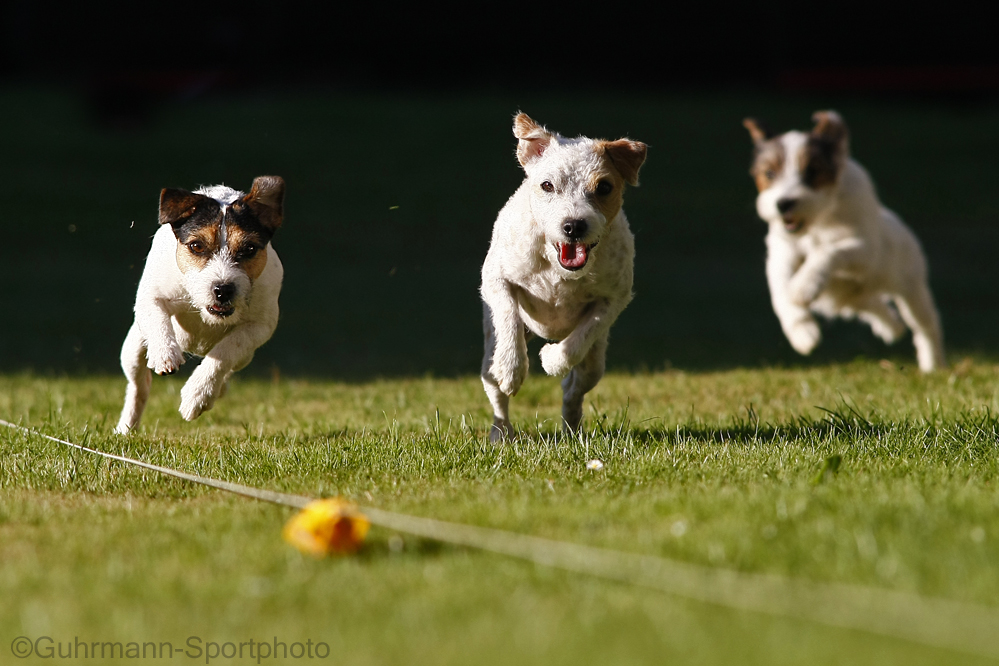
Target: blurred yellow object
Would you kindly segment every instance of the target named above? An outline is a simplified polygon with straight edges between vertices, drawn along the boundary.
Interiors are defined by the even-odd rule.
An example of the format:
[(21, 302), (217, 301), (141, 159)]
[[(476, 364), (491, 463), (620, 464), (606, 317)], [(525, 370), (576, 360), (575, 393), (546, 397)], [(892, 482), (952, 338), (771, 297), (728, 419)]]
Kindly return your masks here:
[(348, 554), (357, 551), (362, 545), (370, 526), (368, 519), (358, 511), (356, 506), (338, 497), (313, 501), (287, 522), (283, 530), (283, 538), (304, 553), (319, 557), (331, 554)]

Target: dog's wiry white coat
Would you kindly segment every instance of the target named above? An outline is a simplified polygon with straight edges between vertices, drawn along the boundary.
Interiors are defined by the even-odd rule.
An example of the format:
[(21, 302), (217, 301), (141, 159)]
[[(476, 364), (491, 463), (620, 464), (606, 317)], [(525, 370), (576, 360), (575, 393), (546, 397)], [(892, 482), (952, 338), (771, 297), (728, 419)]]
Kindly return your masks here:
[[(518, 152), (527, 177), (499, 213), (482, 271), (481, 295), (484, 303), (485, 352), (481, 378), (494, 411), (493, 441), (512, 434), (508, 413), (509, 399), (521, 386), (528, 372), (527, 335), (536, 335), (551, 341), (540, 352), (543, 369), (550, 375), (563, 377), (563, 421), (569, 429), (577, 428), (582, 416), (583, 396), (597, 384), (604, 372), (609, 329), (632, 298), (634, 239), (622, 209), (609, 220), (594, 201), (593, 179), (613, 168), (595, 140), (587, 138), (567, 139), (537, 126), (535, 137), (521, 138)], [(555, 244), (568, 240), (562, 228), (566, 220), (586, 220), (586, 234), (576, 239), (590, 247), (586, 265), (574, 271), (562, 267)], [(540, 184), (550, 183), (553, 191), (547, 193)], [(644, 161), (644, 144), (628, 142), (640, 146)], [(544, 143), (539, 151), (533, 142)], [(633, 184), (637, 184), (637, 166)]]
[[(260, 275), (252, 282), (225, 248), (212, 257), (203, 270), (182, 272), (177, 263), (178, 240), (169, 224), (162, 224), (154, 236), (137, 290), (134, 322), (127, 335), (121, 351), (121, 364), (128, 381), (125, 402), (116, 431), (125, 435), (138, 424), (148, 398), (152, 372), (167, 374), (175, 372), (185, 362), (184, 352), (204, 358), (182, 388), (180, 412), (184, 419), (191, 421), (211, 408), (226, 390), (226, 382), (232, 374), (249, 364), (258, 348), (270, 339), (277, 326), (279, 314), (278, 300), (283, 278), (283, 266), (271, 243), (259, 251), (268, 253), (266, 265)], [(205, 310), (213, 301), (212, 286), (221, 283), (233, 284), (237, 289), (233, 300), (234, 312), (225, 319), (213, 316)], [(218, 201), (225, 208), (245, 193), (223, 186), (210, 186), (196, 191)]]
[(194, 191), (197, 194), (202, 194), (215, 200), (224, 207), (230, 205), (245, 194), (245, 193), (222, 184), (217, 185), (204, 186)]
[[(910, 328), (920, 369), (926, 373), (946, 365), (940, 321), (928, 284), (927, 263), (918, 239), (896, 214), (879, 203), (872, 180), (865, 169), (849, 156), (845, 126), (835, 112), (819, 112), (815, 120), (840, 124), (842, 132), (841, 161), (835, 182), (820, 187), (810, 188), (803, 177), (803, 155), (811, 135), (793, 130), (768, 141), (778, 141), (785, 157), (782, 168), (758, 195), (755, 206), (760, 217), (768, 223), (766, 272), (773, 308), (792, 347), (801, 354), (809, 354), (822, 338), (814, 314), (830, 318), (858, 318), (870, 326), (874, 334), (890, 345)], [(790, 231), (777, 203), (783, 200), (796, 202), (790, 212), (802, 227)], [(760, 136), (755, 137), (758, 147), (764, 143)]]

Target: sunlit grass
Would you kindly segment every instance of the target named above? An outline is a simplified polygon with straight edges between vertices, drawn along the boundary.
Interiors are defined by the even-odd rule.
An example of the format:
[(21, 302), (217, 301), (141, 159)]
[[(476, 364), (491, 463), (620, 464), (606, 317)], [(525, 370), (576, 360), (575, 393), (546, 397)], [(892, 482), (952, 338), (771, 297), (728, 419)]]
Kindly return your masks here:
[[(76, 442), (212, 477), (309, 495), (346, 495), (360, 504), (740, 570), (884, 587), (989, 604), (999, 602), (998, 373), (992, 365), (968, 361), (947, 372), (926, 377), (891, 364), (859, 361), (845, 366), (608, 376), (587, 401), (586, 433), (570, 438), (558, 432), (558, 382), (533, 375), (512, 403), (519, 439), (500, 447), (487, 443), (487, 405), (477, 378), (383, 380), (364, 383), (238, 380), (216, 408), (191, 425), (176, 414), (182, 378), (156, 379), (142, 428), (127, 439), (111, 434), (124, 389), (121, 378), (56, 378), (25, 375), (0, 377), (0, 416)], [(110, 462), (29, 435), (0, 431), (0, 584), (2, 636), (84, 634), (105, 640), (267, 639), (326, 640), (339, 663), (653, 663), (696, 656), (705, 663), (964, 663), (967, 658), (852, 632), (730, 611), (405, 536), (402, 551), (388, 547), (393, 533), (376, 528), (359, 557), (314, 562), (280, 542), (280, 527), (290, 512)], [(841, 456), (838, 471), (821, 474), (831, 456)], [(594, 457), (605, 463), (602, 472), (585, 468)]]

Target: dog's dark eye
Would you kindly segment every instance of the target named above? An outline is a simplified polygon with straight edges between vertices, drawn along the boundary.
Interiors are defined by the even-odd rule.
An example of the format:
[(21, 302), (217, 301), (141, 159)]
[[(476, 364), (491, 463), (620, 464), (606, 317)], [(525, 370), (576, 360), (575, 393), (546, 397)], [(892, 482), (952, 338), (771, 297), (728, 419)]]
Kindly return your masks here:
[(764, 176), (767, 180), (771, 181), (775, 179), (776, 177), (776, 173), (773, 169), (769, 169), (764, 172)]
[(201, 254), (205, 252), (205, 245), (200, 241), (192, 241), (187, 244), (188, 249), (194, 254)]
[(595, 190), (596, 194), (600, 196), (604, 196), (608, 194), (613, 190), (613, 186), (610, 182), (606, 181), (600, 181), (597, 186)]
[(237, 253), (235, 258), (238, 260), (246, 260), (252, 258), (258, 252), (260, 248), (256, 246), (251, 246), (242, 247)]
[(554, 188), (553, 184), (549, 181), (543, 181), (540, 186), (542, 190), (549, 193), (554, 192)]

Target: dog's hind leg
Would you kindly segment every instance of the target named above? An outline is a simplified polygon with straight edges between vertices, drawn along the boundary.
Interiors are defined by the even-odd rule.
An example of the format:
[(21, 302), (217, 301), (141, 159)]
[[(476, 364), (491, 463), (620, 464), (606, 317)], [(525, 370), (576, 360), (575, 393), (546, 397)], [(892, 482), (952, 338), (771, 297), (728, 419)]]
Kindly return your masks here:
[(484, 303), (484, 323), (483, 321), (485, 348), (481, 371), (482, 383), (493, 410), (494, 416), (493, 424), (490, 430), (490, 441), (495, 442), (512, 437), (513, 433), (509, 418), (509, 395), (503, 392), (491, 372), (496, 344), (496, 336), (489, 307)]
[(896, 295), (894, 299), (902, 318), (912, 331), (914, 345), (916, 349), (918, 365), (921, 371), (927, 372), (946, 367), (946, 362), (943, 345), (943, 336), (938, 314), (929, 288), (925, 281), (920, 281), (911, 287), (908, 293)]
[(857, 315), (859, 319), (869, 325), (873, 333), (887, 344), (891, 344), (898, 340), (906, 331), (906, 326), (899, 317), (898, 313), (892, 308), (880, 294), (873, 294), (858, 309)]
[(603, 376), (605, 371), (606, 352), (608, 345), (609, 332), (605, 331), (592, 345), (589, 351), (580, 363), (573, 367), (571, 371), (562, 382), (563, 394), (563, 403), (562, 414), (564, 427), (567, 431), (576, 432), (582, 420), (584, 396), (595, 387)]
[(140, 420), (149, 395), (152, 374), (146, 363), (146, 344), (137, 324), (133, 323), (125, 339), (121, 352), (121, 366), (128, 381), (123, 409), (118, 423), (115, 429), (117, 433), (126, 434), (136, 427)]

